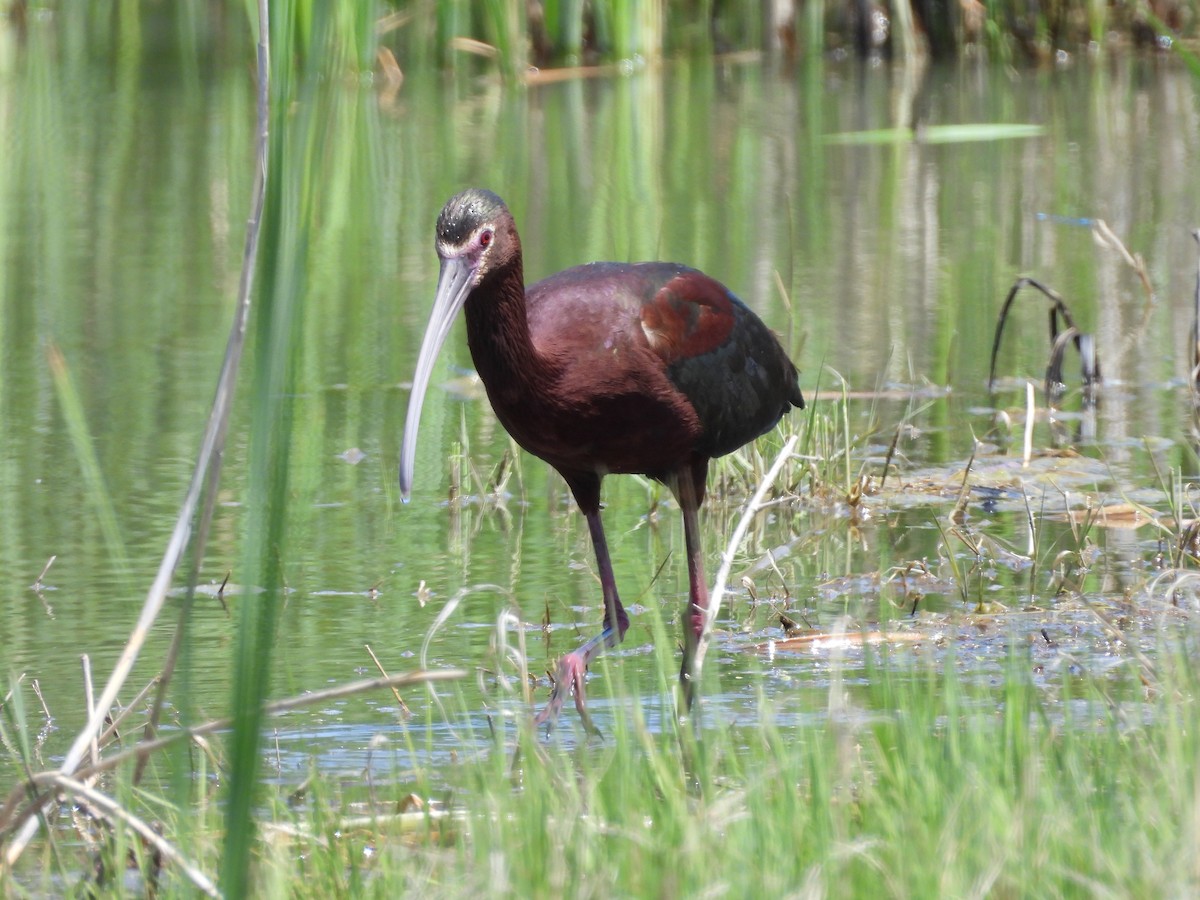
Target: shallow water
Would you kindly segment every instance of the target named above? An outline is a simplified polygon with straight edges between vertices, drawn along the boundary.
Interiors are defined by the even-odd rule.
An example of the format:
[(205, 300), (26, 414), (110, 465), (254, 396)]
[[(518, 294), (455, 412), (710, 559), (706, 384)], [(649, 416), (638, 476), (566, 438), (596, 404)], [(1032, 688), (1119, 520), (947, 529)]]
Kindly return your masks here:
[[(1148, 528), (1094, 528), (1083, 602), (1058, 593), (1051, 562), (1080, 543), (1062, 508), (1132, 498), (1165, 510), (1157, 472), (1192, 474), (1187, 338), (1196, 273), (1197, 101), (1194, 80), (1162, 58), (1132, 58), (1036, 73), (962, 67), (913, 75), (851, 64), (678, 64), (621, 77), (512, 89), (463, 77), (452, 84), (414, 72), (394, 100), (369, 87), (327, 83), (303, 95), (323, 129), (311, 176), (319, 182), (299, 367), (285, 579), (272, 694), (291, 695), (374, 674), (366, 643), (392, 673), (414, 669), (435, 617), (463, 587), (498, 585), (468, 594), (428, 646), (430, 666), (482, 669), (480, 678), (446, 690), (449, 720), (419, 752), (407, 746), (394, 698), (384, 692), (282, 717), (270, 751), (283, 781), (299, 779), (311, 760), (332, 771), (361, 770), (377, 733), (389, 741), (374, 757), (405, 767), (440, 763), (467, 744), (487, 741), (489, 712), (519, 712), (520, 696), (498, 689), (489, 645), (506, 610), (522, 622), (539, 704), (553, 659), (596, 630), (600, 603), (586, 531), (561, 482), (537, 460), (518, 454), (502, 502), (472, 500), (510, 446), (473, 381), (461, 329), (451, 340), (425, 409), (413, 502), (402, 507), (394, 480), (408, 384), (436, 279), (432, 224), (445, 198), (467, 184), (487, 185), (509, 200), (521, 230), (530, 280), (584, 260), (669, 258), (700, 267), (727, 283), (780, 333), (801, 368), (804, 393), (837, 430), (817, 451), (853, 446), (849, 463), (822, 464), (820, 485), (794, 467), (786, 500), (758, 518), (736, 566), (704, 704), (714, 723), (751, 717), (760, 691), (775, 697), (780, 717), (800, 722), (827, 715), (829, 678), (867, 678), (861, 651), (763, 653), (753, 647), (781, 637), (778, 610), (822, 630), (915, 629), (929, 642), (893, 650), (895, 664), (946, 654), (983, 682), (1001, 679), (1011, 637), (1029, 644), (1032, 665), (1130, 673), (1094, 609), (1114, 615), (1155, 576), (1161, 536)], [(252, 92), (241, 64), (190, 75), (170, 68), (61, 67), (30, 53), (0, 76), (0, 257), (0, 659), (6, 672), (37, 680), (52, 720), (40, 752), (52, 762), (83, 723), (82, 652), (102, 682), (134, 623), (184, 493), (221, 360), (234, 296), (250, 185)], [(592, 712), (603, 729), (612, 682), (640, 695), (652, 723), (666, 713), (678, 613), (687, 589), (680, 522), (663, 490), (637, 479), (606, 481), (606, 521), (617, 577), (635, 620), (625, 644), (591, 676)], [(1083, 457), (1019, 462), (1025, 379), (1040, 385), (1048, 350), (1043, 299), (1020, 297), (1000, 355), (1001, 392), (985, 393), (994, 322), (1008, 287), (1025, 273), (1057, 288), (1099, 348), (1107, 387), (1097, 414), (1081, 416), (1078, 392), (1067, 395), (1064, 425)], [(239, 592), (250, 412), (236, 411), (203, 584), (230, 579), (229, 603), (255, 602), (253, 591)], [(211, 589), (201, 594), (184, 662), (191, 705), (199, 716), (220, 712), (228, 696), (234, 621)], [(931, 126), (965, 123), (1042, 125), (1041, 136), (939, 144), (908, 140), (862, 146), (825, 143), (826, 135), (913, 123)], [(1016, 424), (976, 459), (967, 524), (990, 542), (981, 562), (944, 528), (976, 436), (985, 438), (999, 408)], [(87, 439), (71, 436), (47, 359), (50, 344), (61, 350), (82, 403)], [(714, 571), (744, 494), (717, 491), (706, 517), (709, 568)], [(1079, 220), (1097, 217), (1146, 261), (1151, 298), (1129, 265)], [(174, 610), (168, 608), (123, 699), (154, 675), (170, 638)], [(1129, 641), (1150, 640), (1163, 618), (1149, 600), (1132, 618)], [(843, 499), (860, 472), (877, 476), (857, 518)], [(877, 482), (898, 425), (903, 428), (886, 485)], [(414, 690), (407, 697), (423, 724), (430, 699)], [(447, 503), (455, 468), (469, 500)], [(1044, 418), (1033, 435), (1039, 451), (1053, 442)], [(93, 451), (102, 484), (87, 481), (86, 460)], [(1038, 525), (1031, 567), (1027, 507)]]

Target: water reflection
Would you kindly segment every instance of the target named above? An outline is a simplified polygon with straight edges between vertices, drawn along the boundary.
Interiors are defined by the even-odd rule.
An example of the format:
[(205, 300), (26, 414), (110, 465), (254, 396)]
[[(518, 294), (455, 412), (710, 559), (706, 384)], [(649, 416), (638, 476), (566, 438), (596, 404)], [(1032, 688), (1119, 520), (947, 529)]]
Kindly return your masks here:
[[(399, 507), (394, 471), (410, 373), (436, 278), (431, 225), (445, 198), (468, 183), (493, 187), (511, 204), (521, 229), (530, 279), (591, 259), (675, 259), (701, 268), (732, 287), (779, 332), (827, 411), (844, 383), (855, 393), (844, 425), (854, 443), (850, 479), (882, 459), (898, 422), (907, 423), (894, 463), (908, 485), (967, 456), (999, 406), (1020, 422), (1026, 377), (1040, 382), (1047, 352), (1041, 312), (1017, 315), (999, 364), (1012, 387), (992, 401), (983, 393), (996, 310), (1016, 275), (1033, 274), (1056, 287), (1097, 342), (1107, 380), (1090, 453), (1103, 459), (1106, 475), (1072, 491), (1154, 488), (1153, 469), (1191, 471), (1185, 378), (1194, 281), (1197, 114), (1194, 80), (1157, 62), (1133, 60), (1047, 73), (935, 68), (915, 83), (910, 74), (809, 61), (791, 72), (755, 65), (680, 64), (619, 78), (575, 81), (520, 90), (413, 74), (389, 105), (371, 90), (328, 84), (305, 95), (323, 129), (313, 136), (316, 191), (296, 408), (302, 427), (290, 455), (295, 486), (275, 693), (297, 692), (366, 671), (365, 642), (396, 672), (410, 666), (443, 602), (464, 587), (488, 581), (509, 592), (473, 594), (435, 641), (431, 663), (488, 667), (491, 625), (510, 608), (525, 625), (533, 675), (600, 622), (586, 533), (561, 484), (538, 461), (518, 455), (503, 504), (449, 500), (452, 477), (486, 479), (511, 444), (479, 398), (455, 385), (469, 358), (459, 333), (428, 401), (418, 468), (426, 475), (410, 507)], [(190, 470), (223, 348), (249, 190), (252, 96), (241, 66), (209, 72), (202, 84), (167, 74), (60, 69), (33, 53), (0, 78), (0, 109), (9, 125), (0, 159), (0, 422), (0, 643), (7, 670), (38, 677), (57, 727), (46, 754), (83, 720), (75, 655), (84, 648), (106, 673), (135, 617)], [(944, 560), (943, 499), (914, 492), (872, 501), (873, 517), (851, 529), (834, 496), (818, 502), (801, 483), (801, 501), (762, 518), (744, 562), (780, 606), (805, 609), (822, 626), (844, 615), (865, 624), (896, 616), (880, 574), (915, 560)], [(675, 517), (658, 520), (662, 489), (634, 479), (609, 479), (606, 518), (619, 584), (638, 612), (628, 644), (596, 682), (598, 710), (613, 672), (648, 704), (661, 703), (659, 658), (647, 648), (674, 634), (687, 583)], [(53, 339), (79, 386), (87, 424), (131, 565), (121, 573), (98, 525), (43, 353)], [(924, 123), (1039, 123), (1044, 137), (982, 143), (827, 146), (824, 134)], [(218, 582), (240, 566), (248, 425), (244, 407), (233, 425), (221, 503), (202, 578)], [(188, 666), (197, 709), (224, 707), (233, 624), (217, 602), (200, 602)], [(743, 596), (726, 623), (723, 688), (753, 698), (763, 667), (739, 649), (776, 626)], [(1118, 577), (1104, 591), (1137, 583), (1155, 542), (1134, 532), (1104, 537)], [(985, 576), (1005, 604), (1053, 600), (1047, 581), (1007, 569)], [(1149, 265), (1152, 299), (1122, 257), (1099, 245), (1077, 218), (1101, 218)], [(1023, 547), (1024, 511), (1019, 502), (971, 510), (991, 535)], [(381, 711), (366, 704), (339, 712), (348, 731), (328, 740), (359, 746)], [(922, 601), (922, 613), (950, 615), (964, 604), (951, 589)], [(713, 505), (707, 517), (718, 547), (737, 506)], [(147, 654), (141, 679), (148, 682), (167, 644), (164, 632)], [(464, 684), (461, 708), (485, 709), (485, 690)], [(59, 557), (40, 596), (28, 589), (50, 555)], [(768, 678), (802, 678), (805, 661), (770, 667)], [(329, 734), (312, 718), (294, 729), (319, 746)], [(1067, 541), (1068, 525), (1050, 523), (1046, 540)], [(1037, 446), (1051, 443), (1047, 425), (1037, 424)]]

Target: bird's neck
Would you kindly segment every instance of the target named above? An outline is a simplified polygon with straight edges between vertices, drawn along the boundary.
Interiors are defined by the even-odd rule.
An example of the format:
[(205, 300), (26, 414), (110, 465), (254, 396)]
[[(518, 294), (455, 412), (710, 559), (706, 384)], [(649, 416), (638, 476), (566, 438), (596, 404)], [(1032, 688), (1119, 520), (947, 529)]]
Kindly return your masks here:
[(466, 303), (468, 342), (476, 369), (488, 390), (501, 385), (513, 386), (530, 381), (536, 383), (545, 376), (546, 361), (541, 358), (532, 341), (527, 316), (525, 290), (521, 266), (515, 266), (512, 270), (472, 293)]

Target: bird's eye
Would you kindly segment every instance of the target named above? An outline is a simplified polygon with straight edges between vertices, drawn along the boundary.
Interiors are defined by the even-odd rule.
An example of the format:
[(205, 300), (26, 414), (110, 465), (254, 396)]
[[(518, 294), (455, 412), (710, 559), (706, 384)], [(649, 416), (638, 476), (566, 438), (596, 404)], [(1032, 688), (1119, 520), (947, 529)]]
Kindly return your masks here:
[(485, 248), (489, 246), (493, 239), (494, 235), (491, 230), (485, 230), (480, 233), (479, 240), (481, 246)]

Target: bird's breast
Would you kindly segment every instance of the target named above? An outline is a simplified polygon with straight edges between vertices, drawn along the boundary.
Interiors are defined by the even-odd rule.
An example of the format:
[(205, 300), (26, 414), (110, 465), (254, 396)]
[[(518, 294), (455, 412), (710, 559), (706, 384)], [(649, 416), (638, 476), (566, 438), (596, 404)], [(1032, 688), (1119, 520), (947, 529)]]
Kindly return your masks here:
[(556, 377), (535, 384), (487, 386), (489, 397), (500, 422), (522, 447), (564, 472), (639, 473), (655, 476), (671, 471), (690, 455), (703, 430), (693, 408), (675, 391), (662, 372), (632, 373), (627, 365), (599, 365), (593, 358), (591, 366), (566, 366)]

